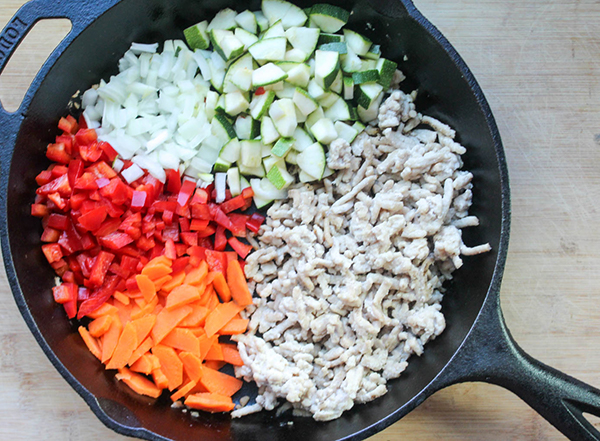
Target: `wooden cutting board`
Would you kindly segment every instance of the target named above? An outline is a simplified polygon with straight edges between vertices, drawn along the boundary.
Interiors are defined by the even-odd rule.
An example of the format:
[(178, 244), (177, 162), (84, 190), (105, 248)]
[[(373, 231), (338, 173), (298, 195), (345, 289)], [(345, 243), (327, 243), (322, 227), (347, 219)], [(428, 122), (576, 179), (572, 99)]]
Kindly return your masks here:
[[(600, 3), (596, 1), (496, 0), (416, 0), (417, 7), (446, 35), (469, 65), (484, 90), (500, 128), (508, 159), (512, 192), (512, 234), (501, 299), (508, 326), (521, 346), (531, 355), (599, 388), (600, 382), (600, 188)], [(0, 440), (43, 439), (47, 441), (83, 440), (99, 441), (127, 439), (105, 428), (54, 369), (29, 332), (14, 303), (4, 273), (0, 281)], [(553, 440), (564, 439), (555, 429), (511, 393), (494, 386), (472, 383), (454, 386), (435, 394), (408, 416), (370, 439), (374, 441), (402, 440)], [(45, 22), (33, 31), (0, 78), (0, 96), (7, 107), (15, 109), (31, 79), (46, 56), (69, 28), (64, 22)], [(0, 1), (0, 26), (4, 26), (23, 2), (19, 0)]]

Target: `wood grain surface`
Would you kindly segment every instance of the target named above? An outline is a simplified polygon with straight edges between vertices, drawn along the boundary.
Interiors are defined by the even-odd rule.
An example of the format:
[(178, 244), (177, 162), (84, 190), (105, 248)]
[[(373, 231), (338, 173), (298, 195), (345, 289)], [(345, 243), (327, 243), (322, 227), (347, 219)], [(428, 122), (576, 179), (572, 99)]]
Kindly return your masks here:
[[(512, 229), (508, 259), (501, 296), (507, 324), (520, 345), (533, 356), (592, 385), (600, 387), (600, 307), (600, 103), (600, 2), (589, 0), (546, 1), (542, 0), (416, 0), (416, 6), (445, 34), (470, 66), (490, 102), (502, 135), (508, 159), (512, 193)], [(0, 282), (0, 440), (43, 439), (49, 441), (82, 440), (89, 441), (126, 439), (104, 427), (75, 392), (53, 368), (29, 332), (16, 307), (3, 271)], [(370, 439), (374, 441), (405, 440), (555, 440), (564, 439), (554, 428), (512, 394), (498, 387), (470, 382), (440, 391), (403, 419)], [(14, 109), (46, 55), (69, 29), (68, 22), (47, 21), (40, 23), (17, 52), (0, 78), (0, 96), (5, 107)], [(23, 2), (19, 0), (0, 0), (0, 26), (4, 26)]]

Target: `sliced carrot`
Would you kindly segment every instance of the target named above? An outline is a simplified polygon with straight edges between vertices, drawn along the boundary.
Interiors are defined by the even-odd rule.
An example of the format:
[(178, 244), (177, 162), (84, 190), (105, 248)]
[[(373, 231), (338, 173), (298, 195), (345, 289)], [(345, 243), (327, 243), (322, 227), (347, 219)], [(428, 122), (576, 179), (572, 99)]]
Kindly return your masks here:
[(227, 264), (227, 282), (231, 291), (232, 299), (241, 306), (247, 306), (253, 303), (251, 294), (248, 288), (247, 282), (238, 260), (233, 260)]
[(168, 379), (161, 369), (159, 368), (153, 371), (151, 375), (157, 387), (161, 389), (162, 390), (167, 388), (168, 386)]
[(199, 337), (206, 336), (206, 333), (203, 327), (201, 326), (197, 326), (199, 327), (195, 327), (189, 328), (195, 336)]
[(147, 337), (138, 347), (133, 353), (131, 357), (130, 357), (128, 361), (128, 365), (133, 365), (139, 358), (150, 350), (153, 345), (153, 341), (151, 337)]
[(162, 285), (161, 290), (166, 292), (168, 293), (174, 289), (176, 287), (182, 284), (185, 279), (186, 275), (185, 271), (181, 271), (176, 274), (172, 275), (172, 276), (171, 280)]
[(221, 328), (219, 332), (222, 335), (233, 335), (245, 333), (249, 323), (249, 319), (234, 318)]
[(122, 368), (115, 377), (123, 382), (138, 394), (149, 396), (153, 398), (157, 398), (161, 395), (162, 390), (149, 380), (143, 376), (133, 372), (126, 368)]
[(152, 314), (148, 314), (148, 315), (132, 321), (131, 322), (135, 329), (136, 333), (137, 341), (140, 343), (144, 341), (150, 333), (152, 329), (156, 322), (156, 316)]
[(208, 285), (212, 283), (213, 283), (214, 279), (218, 273), (223, 272), (219, 271), (210, 271), (207, 275), (205, 281), (207, 286)]
[(243, 383), (242, 381), (236, 378), (213, 369), (203, 366), (200, 381), (211, 393), (216, 393), (228, 396), (232, 396), (242, 387)]
[(187, 284), (183, 284), (173, 289), (169, 294), (167, 298), (166, 307), (169, 310), (182, 306), (200, 299), (200, 293), (197, 287)]
[(207, 336), (210, 337), (215, 334), (241, 311), (245, 308), (234, 302), (229, 302), (227, 303), (220, 303), (210, 312), (206, 318), (205, 329)]
[(212, 360), (207, 360), (205, 361), (204, 361), (203, 365), (214, 370), (219, 370), (228, 363), (224, 362), (226, 361)]
[(242, 359), (237, 348), (237, 344), (231, 344), (221, 343), (220, 346), (222, 351), (223, 357), (223, 361), (227, 363), (231, 364), (235, 366), (241, 366), (244, 364)]
[(222, 302), (229, 302), (231, 299), (231, 293), (224, 276), (222, 272), (216, 272), (214, 279), (212, 282), (214, 287), (220, 298)]
[(113, 293), (113, 297), (122, 304), (129, 305), (130, 301), (131, 298), (127, 295), (126, 295), (119, 291), (117, 291)]
[(142, 270), (142, 274), (149, 277), (150, 279), (154, 281), (159, 279), (172, 273), (172, 269), (170, 265), (158, 264), (153, 266), (147, 266)]
[(104, 315), (117, 313), (117, 308), (111, 304), (107, 302), (101, 306), (101, 307), (94, 311), (86, 315), (88, 317), (94, 319), (98, 318)]
[(84, 342), (89, 350), (96, 358), (101, 359), (102, 355), (101, 349), (99, 344), (97, 340), (92, 336), (90, 334), (86, 328), (81, 325), (78, 330)]
[(160, 291), (163, 285), (169, 282), (172, 278), (172, 276), (168, 275), (165, 276), (158, 279), (154, 280), (154, 284), (156, 288), (157, 291)]
[(136, 307), (132, 308), (131, 317), (132, 320), (135, 320), (149, 314), (153, 314), (156, 307), (159, 301), (158, 297), (156, 295), (150, 302), (146, 302), (143, 298), (139, 299), (141, 301), (139, 304), (136, 300), (136, 306), (141, 304), (139, 312), (134, 311)]
[(199, 356), (200, 354), (200, 348), (198, 339), (190, 330), (178, 327), (172, 330), (162, 341), (161, 344), (172, 347), (172, 348), (193, 353)]
[(170, 347), (162, 345), (157, 345), (152, 348), (152, 353), (158, 357), (161, 365), (160, 369), (168, 379), (168, 389), (171, 391), (180, 386), (183, 381), (183, 364), (174, 349)]
[(181, 327), (194, 327), (203, 326), (206, 318), (209, 312), (208, 308), (196, 302), (188, 305), (193, 309), (191, 313), (178, 325)]
[(184, 370), (188, 377), (193, 381), (198, 382), (202, 374), (202, 361), (200, 357), (193, 353), (187, 352), (180, 352), (179, 356), (183, 364)]
[(130, 366), (130, 368), (132, 371), (148, 375), (152, 373), (153, 370), (160, 368), (160, 362), (157, 357), (153, 354), (147, 352), (140, 357), (137, 361)]
[(155, 344), (160, 343), (164, 337), (165, 337), (186, 317), (192, 312), (192, 308), (188, 306), (183, 306), (171, 310), (163, 309), (156, 315), (156, 322), (151, 332), (151, 334)]
[(208, 267), (207, 262), (203, 260), (198, 267), (193, 269), (187, 273), (183, 283), (190, 285), (199, 285), (204, 279), (208, 273)]
[(218, 344), (218, 336), (207, 337), (205, 336), (200, 336), (199, 338), (198, 336), (200, 347), (200, 356), (201, 360), (205, 360), (204, 359), (216, 341)]
[(146, 302), (150, 302), (156, 294), (156, 288), (153, 281), (145, 274), (141, 274), (134, 276), (138, 287), (144, 298)]
[(102, 363), (105, 363), (111, 358), (119, 340), (120, 335), (122, 330), (122, 326), (121, 321), (118, 315), (114, 314), (112, 322), (110, 327), (108, 331), (103, 335), (102, 340), (102, 355), (101, 359)]
[(209, 310), (213, 310), (220, 302), (216, 293), (212, 285), (207, 286), (206, 295), (206, 300), (207, 298), (206, 306)]
[(215, 340), (209, 350), (206, 354), (204, 358), (204, 360), (222, 361), (224, 360), (221, 345), (218, 341), (219, 340)]
[(213, 413), (218, 412), (228, 412), (233, 410), (235, 406), (231, 398), (230, 397), (214, 393), (195, 393), (197, 394), (190, 395), (185, 399), (184, 404), (188, 407)]
[(111, 315), (106, 315), (98, 318), (92, 321), (88, 326), (88, 331), (91, 336), (96, 338), (100, 337), (106, 333), (110, 327), (113, 319)]
[(142, 270), (142, 274), (144, 274), (150, 271), (152, 271), (153, 267), (161, 265), (167, 266), (170, 268), (172, 265), (172, 261), (162, 254), (161, 256), (158, 256), (151, 260), (146, 264)]
[(124, 327), (109, 363), (106, 365), (106, 369), (119, 369), (125, 367), (129, 359), (132, 355), (138, 345), (138, 342), (136, 334), (136, 329), (132, 323), (133, 322), (128, 322)]
[(178, 391), (171, 395), (171, 400), (174, 402), (186, 396), (193, 389), (194, 389), (198, 382), (191, 380), (181, 387)]
[(114, 301), (114, 306), (117, 307), (117, 314), (119, 317), (122, 324), (126, 324), (129, 320), (130, 322), (131, 312), (133, 308), (133, 304), (124, 304), (118, 301)]

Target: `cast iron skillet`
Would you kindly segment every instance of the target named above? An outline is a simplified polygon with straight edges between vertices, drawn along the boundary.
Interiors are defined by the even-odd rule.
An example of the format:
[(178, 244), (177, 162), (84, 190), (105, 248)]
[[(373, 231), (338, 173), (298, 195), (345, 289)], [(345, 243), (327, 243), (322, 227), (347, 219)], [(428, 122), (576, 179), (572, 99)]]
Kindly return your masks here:
[[(394, 423), (436, 391), (452, 384), (468, 381), (483, 381), (500, 385), (514, 392), (569, 438), (583, 440), (600, 440), (600, 434), (582, 415), (583, 411), (600, 416), (600, 391), (532, 359), (516, 345), (504, 323), (499, 302), (499, 290), (507, 252), (510, 217), (508, 174), (499, 134), (488, 105), (471, 72), (447, 40), (415, 8), (410, 0), (322, 0), (354, 10), (348, 25), (382, 44), (383, 54), (397, 61), (408, 78), (405, 89), (420, 88), (419, 109), (453, 126), (469, 152), (465, 156), (465, 167), (474, 173), (474, 204), (471, 211), (481, 219), (481, 226), (464, 232), (466, 244), (491, 243), (493, 252), (467, 259), (449, 287), (442, 306), (449, 326), (442, 336), (428, 345), (423, 357), (411, 359), (407, 371), (397, 380), (390, 382), (388, 394), (366, 405), (358, 405), (335, 421), (320, 424), (310, 419), (263, 412), (233, 421), (226, 416), (201, 414), (198, 419), (169, 408), (169, 399), (150, 400), (135, 395), (106, 372), (88, 351), (61, 309), (52, 300), (53, 274), (40, 252), (40, 223), (29, 215), (35, 188), (34, 176), (48, 165), (44, 155), (45, 146), (57, 134), (56, 124), (71, 96), (115, 72), (118, 60), (132, 41), (149, 42), (182, 37), (181, 30), (227, 7), (256, 10), (260, 7), (258, 0), (237, 3), (233, 0), (35, 0), (23, 6), (0, 35), (0, 72), (23, 37), (39, 19), (65, 17), (72, 21), (73, 29), (48, 59), (28, 91), (19, 110), (12, 115), (0, 109), (1, 207), (0, 230), (5, 267), (17, 305), (30, 329), (51, 362), (105, 424), (119, 433), (151, 440), (306, 440), (363, 439)], [(309, 0), (296, 1), (302, 7), (311, 5)]]

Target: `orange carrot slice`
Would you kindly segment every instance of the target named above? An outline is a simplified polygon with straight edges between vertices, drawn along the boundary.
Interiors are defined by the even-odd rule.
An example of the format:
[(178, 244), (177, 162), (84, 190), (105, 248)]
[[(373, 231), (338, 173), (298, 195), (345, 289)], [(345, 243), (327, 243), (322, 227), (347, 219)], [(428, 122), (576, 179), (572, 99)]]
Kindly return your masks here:
[(141, 343), (147, 338), (156, 322), (156, 315), (150, 314), (135, 320), (131, 321), (132, 325), (133, 325), (136, 332), (137, 341)]
[(245, 333), (249, 323), (249, 319), (233, 318), (235, 319), (230, 320), (227, 324), (220, 329), (219, 333), (222, 335), (233, 335)]
[(208, 266), (206, 261), (202, 261), (198, 267), (193, 269), (187, 273), (183, 283), (190, 285), (199, 285), (204, 279), (208, 273)]
[(112, 322), (112, 315), (106, 315), (98, 318), (93, 321), (88, 325), (88, 329), (89, 333), (92, 337), (98, 338), (105, 334), (108, 330)]
[(168, 379), (161, 369), (159, 368), (153, 371), (151, 375), (157, 387), (163, 390), (167, 388), (169, 383), (168, 384)]
[(202, 375), (199, 382), (205, 386), (211, 393), (217, 393), (231, 397), (233, 395), (242, 387), (243, 382), (236, 378), (213, 369), (203, 366), (202, 371)]
[(197, 394), (190, 395), (185, 399), (184, 404), (188, 407), (213, 413), (218, 412), (228, 412), (233, 410), (235, 406), (231, 398), (230, 397), (214, 393), (195, 393)]
[(122, 381), (138, 394), (149, 396), (153, 398), (157, 398), (161, 395), (162, 390), (149, 380), (141, 375), (137, 374), (126, 368), (122, 368), (115, 376), (117, 379)]
[(222, 272), (216, 272), (216, 273), (212, 282), (214, 287), (220, 298), (222, 302), (229, 302), (231, 299), (231, 293), (224, 276)]
[(171, 310), (165, 309), (161, 310), (156, 317), (156, 322), (151, 332), (151, 334), (155, 344), (160, 343), (164, 337), (170, 333), (180, 322), (192, 312), (192, 308), (188, 306), (183, 306)]
[(227, 280), (233, 300), (241, 306), (247, 306), (253, 303), (251, 294), (248, 288), (247, 282), (238, 260), (233, 260), (227, 264)]
[(181, 327), (194, 327), (203, 326), (206, 318), (209, 312), (208, 308), (197, 303), (193, 303), (188, 305), (193, 308), (192, 312), (178, 325)]
[(202, 361), (200, 357), (193, 353), (187, 352), (180, 352), (179, 356), (183, 364), (184, 370), (187, 376), (193, 381), (198, 382), (202, 374)]
[(170, 347), (162, 345), (157, 345), (152, 348), (152, 353), (158, 357), (161, 366), (160, 369), (168, 379), (168, 389), (171, 391), (175, 389), (181, 385), (183, 381), (183, 364), (174, 349)]
[(200, 348), (198, 339), (190, 330), (178, 327), (172, 330), (162, 341), (161, 344), (172, 347), (172, 348), (193, 353), (199, 356), (200, 354)]
[(215, 334), (241, 311), (245, 308), (234, 302), (229, 302), (227, 303), (219, 303), (207, 316), (205, 324), (205, 328), (207, 336), (210, 337)]
[(222, 351), (223, 357), (223, 361), (227, 363), (231, 364), (235, 366), (243, 366), (243, 361), (235, 344), (229, 344), (221, 343), (220, 346)]
[(209, 350), (206, 354), (204, 358), (205, 360), (218, 361), (223, 361), (223, 352), (221, 346), (221, 344), (217, 341), (219, 340), (215, 340)]
[(138, 342), (136, 334), (136, 330), (132, 322), (128, 322), (124, 327), (109, 363), (106, 365), (106, 369), (120, 369), (126, 366), (135, 349), (137, 348)]
[(227, 364), (225, 361), (217, 360), (208, 360), (204, 361), (203, 366), (217, 371)]
[(127, 295), (126, 295), (119, 291), (117, 291), (113, 293), (113, 297), (122, 304), (129, 305), (131, 298)]
[(168, 295), (166, 304), (166, 308), (170, 310), (178, 307), (195, 301), (200, 299), (200, 293), (197, 287), (187, 284), (183, 284), (173, 289)]
[(101, 359), (102, 357), (102, 352), (97, 340), (93, 337), (90, 334), (86, 328), (81, 325), (78, 330), (84, 342), (90, 351), (96, 358)]
[(132, 371), (148, 375), (152, 373), (156, 369), (160, 368), (160, 362), (158, 358), (153, 354), (147, 352), (140, 357), (137, 361), (130, 366), (130, 368)]
[(172, 275), (172, 276), (171, 280), (162, 285), (161, 290), (167, 292), (167, 293), (171, 292), (174, 288), (182, 284), (185, 279), (186, 275), (185, 271), (181, 271), (176, 274)]
[(204, 360), (206, 356), (215, 342), (218, 343), (218, 336), (206, 337), (208, 336), (199, 336), (198, 339), (200, 346), (200, 356), (201, 360)]
[(141, 356), (149, 351), (153, 345), (153, 341), (151, 337), (147, 337), (138, 347), (133, 353), (131, 357), (130, 357), (128, 361), (128, 365), (133, 365)]
[(113, 319), (110, 327), (108, 331), (103, 335), (102, 340), (102, 355), (101, 359), (102, 363), (105, 363), (111, 358), (116, 347), (122, 330), (122, 325), (118, 315), (113, 315)]
[(156, 294), (156, 288), (153, 281), (145, 274), (141, 274), (134, 276), (139, 289), (147, 303), (150, 302)]
[(193, 389), (194, 389), (198, 382), (191, 380), (179, 389), (178, 390), (178, 391), (171, 395), (171, 400), (174, 402), (187, 395)]
[(116, 314), (118, 310), (116, 307), (111, 304), (107, 302), (108, 303), (104, 303), (101, 307), (94, 311), (87, 314), (86, 316), (93, 319), (96, 319), (102, 316), (109, 314)]

